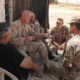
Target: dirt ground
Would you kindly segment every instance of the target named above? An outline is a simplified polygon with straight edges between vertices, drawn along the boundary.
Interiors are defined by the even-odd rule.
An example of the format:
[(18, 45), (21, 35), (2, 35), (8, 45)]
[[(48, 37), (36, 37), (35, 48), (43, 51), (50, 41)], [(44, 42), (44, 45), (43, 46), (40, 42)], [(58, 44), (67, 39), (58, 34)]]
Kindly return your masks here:
[(50, 29), (51, 31), (52, 27), (56, 26), (56, 22), (57, 18), (63, 18), (64, 20), (64, 25), (65, 25), (69, 27), (69, 23), (71, 19), (72, 18), (76, 16), (80, 16), (80, 6), (77, 6), (65, 5), (60, 4), (62, 5), (59, 4), (59, 5), (50, 4), (49, 7), (49, 21), (50, 25)]

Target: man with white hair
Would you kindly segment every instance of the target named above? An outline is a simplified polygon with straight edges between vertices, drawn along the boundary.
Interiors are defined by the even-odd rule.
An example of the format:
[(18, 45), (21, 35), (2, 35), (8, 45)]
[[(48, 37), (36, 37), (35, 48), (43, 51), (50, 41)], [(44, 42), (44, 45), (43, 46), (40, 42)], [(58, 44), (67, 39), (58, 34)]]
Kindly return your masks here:
[(39, 33), (31, 29), (31, 26), (29, 24), (31, 18), (31, 14), (32, 15), (30, 11), (23, 11), (21, 16), (19, 20), (13, 22), (11, 26), (12, 33), (10, 41), (11, 45), (12, 44), (21, 52), (23, 52), (23, 55), (26, 56), (26, 51), (29, 52), (31, 57), (32, 57), (32, 59), (34, 54), (36, 59), (36, 54), (39, 53), (39, 55), (41, 58), (41, 60), (40, 60), (43, 64), (44, 65), (45, 65), (49, 68), (50, 65), (48, 57), (48, 53), (47, 49), (45, 45), (41, 40), (43, 38), (47, 38), (48, 36), (48, 34), (46, 33)]

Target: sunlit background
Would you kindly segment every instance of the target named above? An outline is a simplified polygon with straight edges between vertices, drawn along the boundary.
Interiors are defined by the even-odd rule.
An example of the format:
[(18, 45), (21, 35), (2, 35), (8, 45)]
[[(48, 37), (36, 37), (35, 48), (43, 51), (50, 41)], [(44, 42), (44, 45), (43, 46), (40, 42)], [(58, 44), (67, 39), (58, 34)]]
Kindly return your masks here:
[(49, 17), (50, 29), (51, 29), (56, 26), (57, 17), (58, 18), (63, 18), (64, 20), (64, 25), (67, 25), (65, 26), (70, 27), (69, 22), (70, 24), (71, 19), (76, 16), (76, 17), (79, 16), (80, 18), (80, 0), (57, 0), (58, 1), (54, 4), (55, 3), (51, 3), (49, 6)]
[(69, 3), (78, 4), (80, 4), (80, 0), (58, 0), (58, 2), (62, 2), (67, 3), (65, 2)]

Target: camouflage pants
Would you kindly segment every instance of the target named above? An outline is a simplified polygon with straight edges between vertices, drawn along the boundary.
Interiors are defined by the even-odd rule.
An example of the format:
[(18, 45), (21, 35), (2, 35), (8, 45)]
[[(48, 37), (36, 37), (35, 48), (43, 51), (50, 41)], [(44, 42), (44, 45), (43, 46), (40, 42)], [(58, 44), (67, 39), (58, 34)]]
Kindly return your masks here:
[(39, 56), (40, 56), (43, 63), (46, 64), (48, 61), (48, 53), (47, 49), (45, 45), (42, 41), (32, 41), (34, 42), (30, 42), (26, 43), (26, 51), (30, 53), (31, 59), (34, 55), (34, 59), (35, 57), (39, 52)]
[(72, 68), (68, 69), (70, 68), (66, 69), (64, 68), (61, 63), (53, 62), (49, 69), (49, 73), (50, 72), (58, 78), (58, 79), (63, 80), (80, 80), (80, 72), (75, 72), (77, 71), (70, 69)]

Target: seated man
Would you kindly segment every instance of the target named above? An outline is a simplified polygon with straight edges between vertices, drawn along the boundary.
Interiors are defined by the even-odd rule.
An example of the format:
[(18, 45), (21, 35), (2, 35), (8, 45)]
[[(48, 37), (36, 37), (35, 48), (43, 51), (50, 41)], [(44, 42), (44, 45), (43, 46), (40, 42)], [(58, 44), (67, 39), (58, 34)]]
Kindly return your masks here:
[(58, 18), (57, 22), (55, 23), (57, 23), (56, 27), (53, 28), (51, 32), (52, 38), (52, 43), (56, 48), (57, 49), (63, 49), (63, 51), (66, 45), (67, 40), (71, 37), (69, 30), (66, 26), (63, 26), (63, 22), (64, 23), (62, 18)]
[[(42, 33), (44, 33), (44, 29), (40, 24), (38, 20), (36, 19), (35, 14), (36, 13), (34, 13), (30, 11), (29, 11), (31, 15), (30, 23), (29, 23), (31, 27), (31, 29), (32, 29), (37, 32)], [(45, 42), (45, 38), (42, 39), (42, 40), (45, 44), (48, 51), (48, 56), (50, 60), (54, 58), (54, 57), (51, 53), (50, 49), (46, 41)]]
[[(54, 63), (53, 71), (51, 67), (51, 69), (53, 72), (53, 74), (59, 76), (57, 77), (61, 77), (62, 78), (58, 80), (80, 80), (80, 18), (75, 18), (73, 23), (72, 21), (70, 24), (70, 25), (73, 24), (73, 28), (71, 32), (75, 35), (74, 37), (67, 42), (67, 45), (65, 49), (65, 53), (64, 56), (62, 64), (61, 62), (61, 67), (59, 63), (55, 62)], [(70, 27), (72, 27), (71, 25)]]
[(32, 29), (35, 31), (40, 33), (44, 33), (44, 29), (40, 24), (38, 20), (37, 21), (36, 17), (35, 13), (34, 13), (30, 11), (32, 15), (30, 21), (30, 23), (29, 23)]
[(47, 49), (45, 45), (41, 40), (43, 38), (49, 37), (48, 36), (48, 34), (44, 33), (40, 33), (36, 32), (30, 28), (29, 21), (30, 23), (31, 13), (30, 15), (27, 11), (23, 11), (22, 15), (21, 15), (20, 19), (12, 23), (11, 28), (12, 33), (10, 41), (10, 43), (14, 45), (18, 50), (22, 52), (23, 51), (27, 52), (25, 51), (29, 52), (31, 57), (33, 58), (33, 54), (34, 55), (38, 52), (41, 58), (42, 63), (48, 67), (49, 67), (50, 62), (49, 64), (49, 62)]
[[(28, 71), (30, 70), (36, 73), (38, 73), (39, 67), (39, 66), (32, 62), (30, 58), (27, 56), (28, 57), (24, 57), (23, 54), (22, 56), (20, 52), (15, 49), (12, 45), (7, 42), (9, 41), (11, 34), (11, 28), (10, 28), (8, 23), (2, 22), (4, 23), (0, 23), (0, 67), (4, 68), (5, 69), (10, 72), (16, 76), (20, 79), (20, 78), (25, 77), (27, 78), (28, 76)], [(22, 73), (24, 72), (20, 73), (18, 72), (18, 69), (24, 70), (25, 74)], [(7, 79), (5, 80), (9, 80), (11, 79)]]

